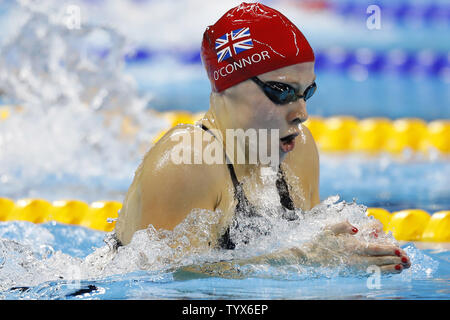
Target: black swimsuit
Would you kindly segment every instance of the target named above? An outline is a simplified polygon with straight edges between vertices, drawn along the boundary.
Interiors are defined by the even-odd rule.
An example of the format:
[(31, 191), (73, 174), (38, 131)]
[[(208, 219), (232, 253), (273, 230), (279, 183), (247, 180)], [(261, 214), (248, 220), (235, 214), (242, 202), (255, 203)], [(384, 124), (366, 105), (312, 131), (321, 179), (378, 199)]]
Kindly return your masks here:
[[(233, 165), (228, 161), (227, 165), (234, 188), (234, 196), (237, 201), (234, 218), (231, 224), (220, 238), (218, 243), (220, 248), (227, 249), (234, 249), (236, 245), (232, 238), (236, 234), (240, 232), (244, 243), (248, 241), (249, 237), (249, 233), (264, 235), (268, 234), (269, 230), (266, 228), (262, 229), (261, 225), (264, 225), (270, 228), (270, 223), (254, 224), (247, 218), (264, 219), (258, 212), (258, 210), (246, 197), (241, 184), (237, 178)], [(276, 185), (280, 198), (280, 202), (285, 211), (282, 217), (289, 221), (298, 219), (298, 215), (294, 212), (295, 208), (293, 201), (290, 196), (287, 183), (286, 183), (283, 172), (280, 165), (278, 169), (278, 178), (276, 181)], [(201, 128), (206, 131), (210, 130), (202, 123)]]

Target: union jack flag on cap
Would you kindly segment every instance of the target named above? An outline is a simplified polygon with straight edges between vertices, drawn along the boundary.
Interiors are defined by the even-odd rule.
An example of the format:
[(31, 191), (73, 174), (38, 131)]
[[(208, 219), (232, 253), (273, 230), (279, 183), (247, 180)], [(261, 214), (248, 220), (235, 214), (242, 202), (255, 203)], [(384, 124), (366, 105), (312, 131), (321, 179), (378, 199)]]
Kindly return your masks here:
[(286, 17), (278, 11), (260, 3), (248, 3), (244, 2), (226, 12), (214, 25), (208, 26), (203, 36), (201, 51), (201, 58), (211, 83), (212, 91), (219, 92), (255, 76), (294, 64), (314, 61), (314, 53), (307, 40), (298, 28)]
[(235, 30), (231, 31), (230, 33), (226, 33), (215, 41), (215, 49), (219, 51), (217, 51), (217, 57), (219, 63), (231, 57), (249, 49), (253, 48), (253, 43), (250, 37), (250, 27), (246, 27)]

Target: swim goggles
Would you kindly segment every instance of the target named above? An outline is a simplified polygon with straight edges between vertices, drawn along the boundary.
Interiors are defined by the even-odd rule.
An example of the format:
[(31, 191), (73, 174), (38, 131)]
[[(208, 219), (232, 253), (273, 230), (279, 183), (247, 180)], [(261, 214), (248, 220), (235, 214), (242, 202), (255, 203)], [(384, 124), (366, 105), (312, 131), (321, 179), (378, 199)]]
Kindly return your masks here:
[(265, 82), (261, 80), (256, 76), (251, 78), (263, 91), (264, 93), (270, 100), (276, 104), (281, 105), (287, 104), (291, 102), (294, 102), (302, 98), (305, 101), (312, 97), (316, 90), (317, 86), (315, 82), (306, 88), (302, 95), (299, 95), (299, 89), (297, 89), (288, 84), (280, 82), (273, 81), (269, 81)]

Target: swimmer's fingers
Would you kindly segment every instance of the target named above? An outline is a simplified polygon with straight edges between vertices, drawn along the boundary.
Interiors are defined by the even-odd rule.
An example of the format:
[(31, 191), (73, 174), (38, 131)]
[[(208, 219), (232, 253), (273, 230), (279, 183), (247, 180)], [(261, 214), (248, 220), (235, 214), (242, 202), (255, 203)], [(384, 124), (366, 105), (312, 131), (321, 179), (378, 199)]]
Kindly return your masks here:
[(382, 244), (370, 244), (359, 247), (358, 253), (370, 256), (395, 256), (400, 258), (402, 262), (404, 267), (409, 268), (411, 264), (410, 260), (404, 250), (394, 245)]
[(397, 274), (402, 272), (403, 270), (403, 268), (401, 264), (392, 264), (390, 265), (385, 265), (380, 267), (380, 269), (381, 273), (386, 274)]
[(408, 265), (409, 261), (404, 260), (403, 257), (393, 256), (368, 256), (370, 257), (365, 257), (363, 258), (364, 262), (363, 264), (367, 266), (372, 266), (370, 265), (377, 266), (396, 265), (400, 265), (404, 268), (408, 268), (409, 266)]
[(357, 233), (358, 231), (358, 229), (352, 225), (347, 221), (333, 225), (327, 227), (326, 230), (330, 230), (331, 231), (335, 234), (337, 235), (342, 234), (349, 234), (353, 235)]
[(397, 246), (393, 245), (385, 244), (367, 244), (360, 246), (358, 249), (358, 253), (367, 255), (372, 256), (387, 256), (385, 255), (394, 256), (398, 256), (402, 255), (400, 250)]

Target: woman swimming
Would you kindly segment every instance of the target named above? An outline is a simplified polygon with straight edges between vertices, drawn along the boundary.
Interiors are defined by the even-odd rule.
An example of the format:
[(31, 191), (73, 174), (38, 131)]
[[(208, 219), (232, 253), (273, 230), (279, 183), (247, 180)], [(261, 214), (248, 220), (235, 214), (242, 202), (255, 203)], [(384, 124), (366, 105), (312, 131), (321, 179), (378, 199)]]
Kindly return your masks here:
[[(270, 225), (266, 228), (256, 223), (252, 224), (252, 219), (263, 219), (260, 191), (267, 183), (266, 176), (274, 176), (273, 182), (278, 194), (281, 219), (296, 220), (298, 209), (308, 211), (319, 203), (319, 154), (311, 133), (302, 123), (307, 120), (306, 101), (315, 93), (314, 53), (304, 35), (280, 12), (259, 3), (243, 3), (229, 11), (204, 32), (201, 56), (212, 86), (209, 109), (197, 125), (178, 125), (167, 132), (145, 156), (126, 195), (115, 229), (116, 237), (121, 244), (128, 244), (137, 230), (145, 229), (151, 224), (157, 229), (173, 230), (196, 208), (222, 212), (217, 227), (209, 242), (209, 246), (229, 250), (234, 249), (238, 242), (246, 242), (249, 238), (270, 233)], [(410, 261), (403, 249), (391, 244), (370, 244), (359, 242), (353, 235), (359, 231), (347, 221), (326, 228), (329, 236), (345, 240), (341, 249), (350, 257), (348, 263), (354, 265), (375, 265), (385, 272), (399, 272), (410, 266)], [(308, 254), (300, 248), (291, 248), (251, 260), (256, 261), (282, 261), (286, 259), (299, 263), (318, 262), (320, 254)], [(207, 161), (205, 154), (215, 161)], [(378, 224), (375, 228), (379, 233), (381, 229)], [(191, 238), (191, 246), (197, 243)]]

